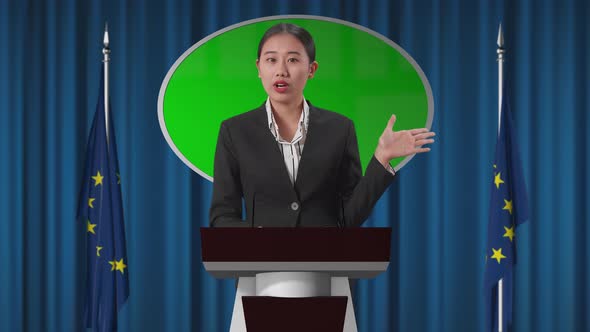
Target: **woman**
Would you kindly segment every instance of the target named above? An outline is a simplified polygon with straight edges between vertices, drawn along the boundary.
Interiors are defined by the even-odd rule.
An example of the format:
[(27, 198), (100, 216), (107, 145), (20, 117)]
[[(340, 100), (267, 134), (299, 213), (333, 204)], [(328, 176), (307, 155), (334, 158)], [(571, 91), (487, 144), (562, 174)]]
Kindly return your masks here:
[[(368, 165), (364, 177), (361, 169), (356, 135), (353, 122), (342, 115), (315, 107), (304, 98), (303, 93), (307, 80), (313, 77), (318, 68), (315, 58), (315, 46), (311, 35), (304, 29), (292, 24), (280, 23), (267, 30), (259, 43), (256, 65), (263, 86), (268, 95), (267, 101), (256, 109), (226, 120), (221, 124), (214, 164), (214, 185), (209, 224), (214, 227), (349, 227), (361, 225), (370, 213), (374, 205), (396, 176), (389, 163), (393, 158), (430, 151), (422, 145), (433, 143), (433, 133), (424, 128), (396, 132), (392, 130), (396, 118), (393, 114), (378, 142), (374, 155)], [(246, 222), (242, 216), (242, 198), (246, 209)]]

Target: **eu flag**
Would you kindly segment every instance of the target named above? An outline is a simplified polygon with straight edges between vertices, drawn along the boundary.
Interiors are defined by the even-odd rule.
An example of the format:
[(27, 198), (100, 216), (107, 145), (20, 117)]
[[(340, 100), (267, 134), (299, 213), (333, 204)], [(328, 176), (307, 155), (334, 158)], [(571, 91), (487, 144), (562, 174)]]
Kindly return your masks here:
[(507, 331), (512, 322), (513, 269), (516, 262), (516, 226), (522, 223), (528, 219), (528, 201), (515, 133), (511, 116), (507, 89), (504, 87), (501, 109), (501, 115), (500, 130), (496, 146), (495, 162), (493, 166), (493, 172), (490, 203), (484, 284), (486, 316), (486, 331), (498, 331), (498, 281), (503, 278), (503, 312), (502, 319), (503, 331)]
[(104, 103), (104, 81), (101, 81), (98, 101), (88, 141), (85, 166), (84, 168), (77, 216), (79, 221), (84, 223), (86, 242), (86, 291), (84, 313), (84, 323), (86, 328), (91, 328), (95, 331), (111, 331), (117, 329), (117, 314), (129, 295), (129, 277), (128, 273), (121, 189), (113, 118), (109, 114), (108, 137), (106, 130)]

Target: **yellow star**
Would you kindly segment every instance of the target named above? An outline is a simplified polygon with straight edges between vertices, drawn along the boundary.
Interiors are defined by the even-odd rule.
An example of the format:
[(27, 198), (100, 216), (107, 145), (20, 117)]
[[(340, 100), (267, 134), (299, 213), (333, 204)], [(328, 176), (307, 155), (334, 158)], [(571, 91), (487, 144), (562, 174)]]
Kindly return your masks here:
[(95, 200), (95, 198), (89, 198), (88, 201), (88, 205), (90, 208), (94, 208), (93, 203)]
[(497, 168), (496, 164), (493, 164), (493, 168), (496, 169)]
[(123, 262), (123, 258), (121, 258), (120, 261), (113, 261), (114, 265), (113, 269), (111, 271), (114, 269), (115, 270), (120, 271), (123, 275), (124, 273), (124, 269), (128, 266)]
[(501, 260), (507, 257), (502, 254), (502, 248), (501, 248), (497, 250), (493, 248), (492, 247), (493, 253), (493, 255), (489, 258), (496, 259), (499, 265)]
[(503, 210), (508, 210), (511, 215), (512, 213), (512, 208), (513, 210), (512, 202), (513, 201), (504, 199), (505, 205), (503, 208)]
[(498, 172), (498, 175), (497, 173), (494, 179), (494, 183), (496, 184), (497, 188), (498, 189), (499, 189), (499, 185), (505, 182), (501, 179), (501, 172)]
[(512, 242), (515, 235), (514, 230), (514, 225), (511, 225), (513, 226), (509, 228), (504, 226), (504, 228), (506, 231), (506, 233), (502, 236), (504, 237), (508, 237), (510, 240)]
[(101, 257), (100, 256), (100, 250), (104, 249), (102, 248), (104, 247), (96, 246), (96, 252), (97, 256)]
[(111, 266), (111, 271), (114, 271), (115, 270), (116, 262), (117, 261), (109, 261), (109, 263)]
[(103, 184), (103, 180), (104, 176), (101, 175), (99, 170), (97, 173), (97, 175), (91, 177), (95, 182), (95, 186), (98, 186), (99, 184)]
[(116, 173), (117, 179), (117, 184), (120, 184), (120, 180), (121, 182), (120, 178), (120, 174), (118, 173)]
[(88, 219), (87, 221), (87, 232), (89, 232), (93, 234), (96, 234), (94, 229), (96, 226), (96, 224), (92, 224)]

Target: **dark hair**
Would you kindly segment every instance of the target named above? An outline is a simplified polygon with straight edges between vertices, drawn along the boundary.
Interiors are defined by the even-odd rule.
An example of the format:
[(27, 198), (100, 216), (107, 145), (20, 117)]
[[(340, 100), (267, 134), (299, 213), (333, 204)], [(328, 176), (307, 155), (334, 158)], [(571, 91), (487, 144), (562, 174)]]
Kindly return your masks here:
[(263, 46), (268, 39), (273, 36), (279, 34), (289, 34), (297, 38), (303, 45), (309, 58), (311, 63), (315, 61), (315, 52), (316, 54), (315, 45), (313, 39), (311, 35), (308, 31), (301, 27), (290, 23), (279, 23), (269, 28), (264, 34), (262, 38), (259, 43), (257, 57), (259, 60)]

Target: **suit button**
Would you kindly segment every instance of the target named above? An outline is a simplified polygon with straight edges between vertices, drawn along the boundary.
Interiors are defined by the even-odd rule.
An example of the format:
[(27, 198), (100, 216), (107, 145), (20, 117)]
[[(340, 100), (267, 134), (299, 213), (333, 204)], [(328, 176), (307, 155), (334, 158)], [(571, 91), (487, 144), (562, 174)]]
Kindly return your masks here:
[(296, 202), (292, 202), (290, 207), (292, 207), (290, 208), (294, 211), (298, 210), (299, 206), (300, 205)]

